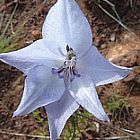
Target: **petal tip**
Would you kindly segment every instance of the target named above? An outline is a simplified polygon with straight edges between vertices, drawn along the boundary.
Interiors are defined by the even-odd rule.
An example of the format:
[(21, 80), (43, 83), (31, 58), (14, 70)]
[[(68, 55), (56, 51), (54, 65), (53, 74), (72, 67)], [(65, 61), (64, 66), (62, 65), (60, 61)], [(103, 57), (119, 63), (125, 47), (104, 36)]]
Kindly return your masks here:
[(104, 111), (104, 116), (103, 114), (101, 118), (97, 118), (100, 120), (105, 121), (109, 123), (110, 123), (110, 119), (106, 113)]
[(17, 115), (15, 111), (12, 116), (12, 118), (16, 117)]
[(109, 117), (107, 116), (106, 115), (106, 120), (109, 124), (111, 122)]
[(14, 112), (12, 117), (22, 116), (19, 111), (16, 111)]

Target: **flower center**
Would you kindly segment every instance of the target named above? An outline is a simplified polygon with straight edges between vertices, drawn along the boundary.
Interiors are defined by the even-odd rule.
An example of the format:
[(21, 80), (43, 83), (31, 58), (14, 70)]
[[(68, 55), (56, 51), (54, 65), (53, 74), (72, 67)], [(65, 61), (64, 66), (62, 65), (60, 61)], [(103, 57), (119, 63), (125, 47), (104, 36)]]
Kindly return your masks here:
[(56, 69), (57, 68), (52, 68), (52, 74), (58, 74), (59, 78), (63, 78), (64, 80), (65, 86), (68, 87), (71, 81), (72, 82), (74, 80), (75, 76), (80, 77), (80, 75), (77, 70), (76, 67), (76, 54), (72, 48), (70, 48), (67, 44), (66, 49), (67, 53), (66, 58), (63, 64), (60, 68)]

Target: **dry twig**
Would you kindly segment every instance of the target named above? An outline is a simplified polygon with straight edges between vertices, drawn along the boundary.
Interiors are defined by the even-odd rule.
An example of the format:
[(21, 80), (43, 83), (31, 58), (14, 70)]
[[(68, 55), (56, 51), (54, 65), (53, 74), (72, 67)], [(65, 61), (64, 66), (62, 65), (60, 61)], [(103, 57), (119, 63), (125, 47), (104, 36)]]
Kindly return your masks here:
[(107, 137), (99, 138), (95, 138), (95, 140), (129, 140), (130, 138), (130, 136), (116, 136), (112, 137)]
[(111, 124), (100, 121), (93, 118), (90, 118), (82, 114), (77, 113), (79, 114), (78, 115), (90, 121), (95, 122), (96, 122), (107, 127), (111, 129), (115, 129), (114, 130), (124, 134), (130, 137), (131, 138), (135, 139), (136, 140), (140, 140), (140, 136), (138, 135), (134, 135), (128, 132), (129, 131), (124, 131), (124, 129), (118, 128), (117, 128)]
[(17, 136), (22, 137), (35, 138), (48, 139), (49, 139), (49, 136), (44, 136), (36, 135), (24, 134), (12, 132), (7, 131), (3, 130), (5, 131), (1, 130), (0, 129), (0, 134), (9, 135)]
[(15, 1), (12, 1), (5, 5), (1, 7), (0, 12), (0, 13), (6, 9), (8, 7), (15, 3), (17, 3), (17, 0), (13, 0)]

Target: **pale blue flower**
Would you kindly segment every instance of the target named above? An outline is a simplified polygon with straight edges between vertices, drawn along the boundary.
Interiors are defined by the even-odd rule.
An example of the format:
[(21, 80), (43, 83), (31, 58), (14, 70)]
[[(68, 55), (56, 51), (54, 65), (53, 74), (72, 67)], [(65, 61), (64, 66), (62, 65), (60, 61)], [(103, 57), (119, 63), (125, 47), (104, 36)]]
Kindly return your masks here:
[(123, 67), (117, 66), (113, 64), (104, 58), (98, 51), (95, 47), (92, 47), (92, 33), (89, 24), (87, 20), (81, 11), (75, 0), (58, 0), (56, 4), (51, 8), (47, 16), (43, 26), (42, 33), (43, 38), (35, 42), (29, 46), (20, 50), (8, 53), (0, 54), (0, 60), (6, 63), (15, 67), (23, 72), (26, 76), (24, 90), (22, 99), (19, 106), (15, 112), (14, 111), (14, 116), (21, 116), (30, 113), (41, 106), (45, 107), (48, 118), (49, 124), (50, 136), (52, 140), (56, 140), (60, 135), (68, 118), (78, 109), (80, 105), (100, 120), (109, 121), (109, 119), (102, 106), (96, 92), (95, 86), (111, 83), (122, 79), (128, 75), (131, 70), (130, 68)]

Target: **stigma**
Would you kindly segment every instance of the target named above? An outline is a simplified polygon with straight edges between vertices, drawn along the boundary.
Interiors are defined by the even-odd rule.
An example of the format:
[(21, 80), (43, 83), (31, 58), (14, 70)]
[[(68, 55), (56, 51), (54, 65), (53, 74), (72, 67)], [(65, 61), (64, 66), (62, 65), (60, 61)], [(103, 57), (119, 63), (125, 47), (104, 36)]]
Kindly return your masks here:
[(76, 67), (76, 53), (72, 48), (67, 45), (66, 47), (66, 51), (67, 51), (66, 57), (63, 64), (60, 68), (56, 69), (57, 68), (52, 68), (52, 74), (57, 74), (60, 79), (64, 79), (64, 83), (66, 87), (69, 87), (70, 83), (74, 80), (75, 77), (80, 77), (80, 75), (77, 70)]

